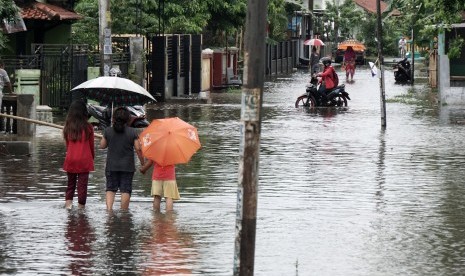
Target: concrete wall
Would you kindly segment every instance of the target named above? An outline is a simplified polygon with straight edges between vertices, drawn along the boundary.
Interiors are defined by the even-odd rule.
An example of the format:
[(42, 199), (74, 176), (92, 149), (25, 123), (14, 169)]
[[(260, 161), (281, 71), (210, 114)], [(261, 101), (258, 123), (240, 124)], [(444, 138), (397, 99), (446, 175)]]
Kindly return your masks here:
[(461, 105), (465, 104), (465, 87), (451, 87), (450, 82), (450, 64), (448, 56), (444, 54), (438, 54), (438, 80), (439, 96), (439, 100), (441, 105), (447, 104), (448, 105)]
[(438, 36), (438, 87), (440, 105), (465, 105), (465, 87), (451, 87), (450, 74), (450, 60), (446, 54), (445, 47), (445, 37), (444, 33), (440, 33)]

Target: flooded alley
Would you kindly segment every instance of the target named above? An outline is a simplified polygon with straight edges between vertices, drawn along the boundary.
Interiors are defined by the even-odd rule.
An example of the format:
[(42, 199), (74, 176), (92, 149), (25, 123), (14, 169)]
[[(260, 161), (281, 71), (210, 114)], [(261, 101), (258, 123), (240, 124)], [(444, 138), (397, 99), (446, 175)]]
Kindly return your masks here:
[[(392, 71), (385, 71), (387, 128), (381, 129), (379, 78), (373, 78), (367, 68), (359, 68), (355, 76), (355, 82), (345, 84), (351, 98), (346, 108), (295, 109), (295, 99), (305, 91), (308, 73), (300, 71), (288, 76), (276, 77), (265, 83), (261, 139), (255, 268), (255, 275), (456, 275), (465, 271), (465, 184), (465, 146), (464, 131), (465, 109), (438, 105), (427, 96), (421, 83), (415, 84), (412, 98), (412, 86), (395, 84)], [(154, 110), (148, 110), (149, 119), (177, 116), (197, 127), (202, 146), (187, 165), (178, 165), (176, 171), (181, 200), (175, 203), (173, 214), (153, 213), (150, 192), (150, 173), (136, 173), (129, 212), (120, 211), (118, 194), (114, 212), (108, 213), (105, 207), (105, 150), (96, 150), (95, 170), (90, 177), (86, 210), (74, 209), (64, 210), (64, 194), (66, 187), (66, 173), (61, 169), (66, 152), (60, 129), (38, 126), (31, 156), (0, 155), (0, 275), (19, 275), (232, 275), (234, 251), (236, 202), (237, 196), (241, 101), (241, 92), (212, 93), (212, 103), (165, 104)], [(63, 124), (58, 117), (54, 123)]]

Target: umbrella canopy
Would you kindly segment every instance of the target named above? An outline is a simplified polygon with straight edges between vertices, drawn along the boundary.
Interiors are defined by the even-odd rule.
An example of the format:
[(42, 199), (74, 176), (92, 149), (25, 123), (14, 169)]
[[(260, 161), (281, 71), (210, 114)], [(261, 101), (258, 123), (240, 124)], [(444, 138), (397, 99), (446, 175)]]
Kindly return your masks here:
[(172, 118), (158, 119), (153, 120), (149, 126), (139, 135), (139, 139), (142, 146), (142, 152), (145, 157), (156, 162), (162, 166), (187, 163), (193, 155), (201, 146), (196, 128), (177, 117)]
[(352, 47), (354, 51), (363, 51), (367, 49), (363, 43), (353, 39), (349, 39), (351, 40), (346, 40), (342, 42), (338, 45), (338, 49), (342, 50), (346, 50), (350, 45)]
[(315, 39), (309, 39), (304, 41), (304, 45), (317, 46), (323, 46), (325, 45), (322, 40), (314, 38)]
[(117, 105), (140, 105), (152, 101), (156, 101), (155, 99), (148, 91), (138, 84), (128, 79), (115, 76), (104, 76), (89, 80), (71, 89), (71, 91), (82, 93), (84, 97), (100, 102), (103, 105), (108, 105), (112, 104)]

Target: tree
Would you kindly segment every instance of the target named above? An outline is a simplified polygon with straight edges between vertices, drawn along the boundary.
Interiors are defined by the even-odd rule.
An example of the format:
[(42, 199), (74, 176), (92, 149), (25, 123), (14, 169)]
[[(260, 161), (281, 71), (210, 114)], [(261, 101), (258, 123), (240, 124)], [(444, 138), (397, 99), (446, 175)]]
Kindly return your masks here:
[(338, 0), (332, 0), (331, 2), (327, 1), (326, 4), (326, 10), (323, 16), (323, 22), (332, 22), (334, 28), (332, 31), (329, 29), (325, 30), (329, 32), (329, 41), (340, 42), (348, 38), (354, 38), (355, 34), (354, 31), (354, 27), (360, 25), (364, 19), (363, 12), (357, 9), (353, 1), (351, 0), (345, 0), (341, 5)]
[[(404, 23), (403, 26), (404, 31), (409, 31), (413, 29), (418, 41), (429, 41), (439, 33), (449, 28), (450, 24), (462, 22), (462, 14), (465, 10), (465, 1), (461, 0), (392, 0), (391, 6), (398, 9), (402, 14), (401, 18)], [(452, 58), (460, 56), (460, 50), (463, 46), (463, 38), (458, 37), (451, 39), (448, 51), (449, 57)]]
[[(12, 0), (0, 0), (0, 26), (4, 21), (8, 21), (16, 19), (18, 15), (19, 9)], [(1, 30), (0, 31), (0, 49), (1, 49), (5, 48), (7, 41), (8, 41), (6, 36), (5, 36)]]
[(231, 37), (230, 36), (244, 27), (247, 8), (247, 0), (207, 0), (208, 4), (208, 11), (211, 17), (204, 29), (205, 38), (205, 42), (211, 46), (225, 46), (229, 44), (225, 42)]
[(286, 6), (291, 5), (287, 3), (283, 0), (270, 0), (268, 7), (268, 17), (269, 33), (268, 35), (270, 40), (275, 41), (282, 41), (286, 39), (287, 33), (286, 33), (288, 25), (288, 18), (286, 12)]
[[(112, 18), (111, 26), (113, 34), (133, 34), (139, 31), (141, 34), (158, 33), (187, 33), (196, 34), (200, 33), (207, 24), (210, 14), (208, 11), (208, 1), (194, 0), (165, 0), (159, 1), (139, 0), (129, 0), (123, 1), (115, 0), (111, 0), (110, 7)], [(92, 45), (98, 45), (99, 38), (98, 23), (98, 0), (82, 0), (74, 7), (77, 12), (85, 17), (73, 25), (73, 43), (84, 43)], [(140, 13), (140, 17), (136, 16)]]

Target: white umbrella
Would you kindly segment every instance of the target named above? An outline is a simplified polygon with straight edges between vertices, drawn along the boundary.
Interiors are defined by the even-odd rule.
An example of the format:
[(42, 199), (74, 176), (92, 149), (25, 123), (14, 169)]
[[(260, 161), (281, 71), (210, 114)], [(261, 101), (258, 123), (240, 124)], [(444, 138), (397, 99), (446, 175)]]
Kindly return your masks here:
[(103, 105), (115, 104), (116, 105), (140, 105), (152, 101), (156, 101), (155, 99), (148, 91), (138, 84), (128, 79), (115, 76), (104, 76), (89, 80), (71, 89), (71, 91), (82, 93), (86, 98), (98, 101)]

